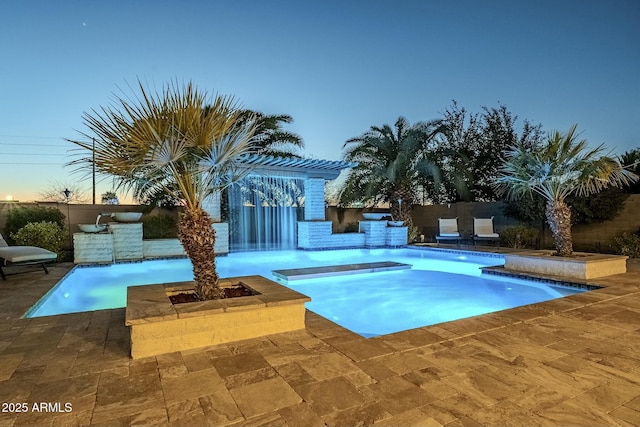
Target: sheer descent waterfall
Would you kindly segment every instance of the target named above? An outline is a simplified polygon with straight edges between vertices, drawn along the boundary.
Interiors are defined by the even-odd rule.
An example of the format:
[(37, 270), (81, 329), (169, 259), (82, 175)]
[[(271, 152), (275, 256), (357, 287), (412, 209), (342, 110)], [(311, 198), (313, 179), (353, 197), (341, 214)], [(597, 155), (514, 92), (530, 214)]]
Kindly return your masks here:
[(230, 237), (230, 249), (236, 251), (282, 249), (295, 249), (297, 244), (297, 221), (303, 219), (304, 195), (304, 179), (296, 176), (275, 176), (249, 175), (228, 189), (228, 200)]

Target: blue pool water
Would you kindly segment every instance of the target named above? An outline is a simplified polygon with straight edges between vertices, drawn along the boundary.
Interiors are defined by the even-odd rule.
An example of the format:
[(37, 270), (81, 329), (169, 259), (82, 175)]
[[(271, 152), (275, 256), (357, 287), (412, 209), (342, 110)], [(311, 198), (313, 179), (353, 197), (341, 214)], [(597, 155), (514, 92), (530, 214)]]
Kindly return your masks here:
[[(538, 282), (482, 275), (480, 267), (504, 264), (502, 258), (412, 249), (352, 249), (329, 251), (283, 251), (232, 253), (227, 256), (215, 258), (220, 277), (227, 277), (258, 274), (274, 280), (271, 270), (381, 261), (393, 261), (412, 265), (413, 269), (299, 280), (281, 283), (311, 297), (312, 301), (306, 304), (307, 308), (363, 336), (375, 336), (553, 299), (584, 291), (576, 288), (552, 286)], [(127, 263), (105, 266), (75, 268), (31, 309), (24, 317), (34, 317), (124, 307), (126, 303), (126, 287), (154, 283), (164, 283), (193, 280), (189, 259), (175, 259)]]

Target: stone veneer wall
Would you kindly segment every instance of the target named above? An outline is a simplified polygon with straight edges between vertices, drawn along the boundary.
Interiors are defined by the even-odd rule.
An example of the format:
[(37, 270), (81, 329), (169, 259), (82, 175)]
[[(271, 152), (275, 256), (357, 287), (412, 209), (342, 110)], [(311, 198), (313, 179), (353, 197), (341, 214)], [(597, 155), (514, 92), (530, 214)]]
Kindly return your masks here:
[(89, 263), (110, 263), (114, 261), (113, 250), (113, 238), (111, 234), (105, 233), (74, 233), (73, 237), (74, 243), (74, 263), (78, 264)]
[(220, 222), (218, 223), (214, 223), (213, 226), (216, 234), (216, 238), (214, 246), (214, 254), (229, 254), (229, 224)]
[(335, 248), (360, 247), (402, 246), (407, 244), (408, 234), (408, 227), (388, 227), (386, 221), (360, 221), (360, 232), (356, 233), (346, 233), (332, 234), (332, 221), (302, 221), (298, 223), (298, 247), (302, 249), (322, 249)]
[(386, 230), (385, 241), (385, 245), (390, 246), (402, 246), (408, 244), (408, 227), (387, 227)]
[(143, 228), (142, 223), (133, 223), (129, 224), (125, 223), (110, 223), (108, 227), (113, 239), (114, 256), (116, 260), (138, 260), (143, 258), (143, 242), (142, 244)]
[(306, 221), (317, 220), (325, 220), (325, 209), (324, 188), (325, 180), (322, 178), (309, 178), (305, 180), (304, 187), (305, 194), (304, 207), (304, 218)]
[[(129, 224), (117, 223), (109, 223), (110, 233), (74, 233), (74, 263), (78, 264), (93, 263), (110, 263), (115, 261), (132, 260), (170, 256), (181, 256), (186, 255), (178, 239), (166, 239), (148, 240), (142, 241), (142, 223)], [(229, 253), (229, 229), (227, 223), (214, 223), (213, 226), (216, 232), (216, 240), (214, 248), (214, 252), (219, 255), (223, 255)]]
[(334, 248), (357, 247), (364, 246), (366, 236), (362, 233), (352, 233), (332, 234), (332, 221), (316, 221), (302, 222), (298, 222), (298, 247), (302, 249), (315, 249)]
[(376, 247), (385, 245), (386, 237), (387, 222), (378, 220), (374, 221), (364, 220), (359, 222), (359, 228), (360, 232), (365, 234), (365, 240), (364, 245), (368, 247)]
[(143, 240), (143, 254), (144, 258), (172, 257), (173, 256), (187, 256), (181, 243), (177, 238), (172, 239), (157, 239)]

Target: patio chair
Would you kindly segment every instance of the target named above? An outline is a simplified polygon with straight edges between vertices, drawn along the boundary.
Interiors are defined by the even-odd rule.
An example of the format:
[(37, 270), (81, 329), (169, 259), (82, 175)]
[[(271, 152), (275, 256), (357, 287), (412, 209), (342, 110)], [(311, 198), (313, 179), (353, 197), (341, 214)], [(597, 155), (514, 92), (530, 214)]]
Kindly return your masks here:
[(47, 275), (49, 273), (44, 263), (56, 261), (57, 254), (48, 250), (39, 247), (31, 246), (9, 246), (0, 233), (0, 274), (2, 280), (6, 280), (6, 275), (2, 267), (33, 264), (40, 264)]
[(474, 246), (476, 246), (478, 241), (484, 241), (497, 242), (498, 248), (500, 244), (500, 235), (494, 231), (493, 217), (489, 218), (474, 218), (474, 227), (473, 238)]
[(461, 236), (458, 229), (458, 218), (438, 218), (438, 234), (436, 237), (436, 241), (438, 245), (441, 240), (450, 241), (456, 241), (457, 246), (461, 246), (460, 245)]

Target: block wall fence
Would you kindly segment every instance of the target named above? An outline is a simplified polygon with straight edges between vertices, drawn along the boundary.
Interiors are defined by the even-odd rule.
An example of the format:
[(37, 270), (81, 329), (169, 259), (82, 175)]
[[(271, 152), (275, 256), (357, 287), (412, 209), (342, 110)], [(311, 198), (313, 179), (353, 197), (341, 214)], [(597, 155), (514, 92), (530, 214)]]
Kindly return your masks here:
[[(494, 217), (494, 224), (498, 233), (508, 227), (520, 225), (519, 221), (504, 215), (504, 202), (460, 202), (441, 205), (414, 205), (413, 210), (413, 218), (414, 226), (418, 227), (419, 234), (423, 234), (426, 242), (435, 242), (438, 218), (453, 218), (458, 217), (460, 229), (463, 235), (473, 233), (473, 217)], [(633, 194), (628, 197), (620, 214), (612, 220), (599, 223), (584, 225), (577, 225), (572, 228), (572, 234), (575, 250), (594, 252), (611, 252), (610, 246), (614, 238), (624, 232), (637, 232), (640, 228), (640, 194)], [(333, 222), (333, 231), (338, 233), (343, 231), (348, 225), (362, 219), (362, 209), (340, 209), (332, 206), (327, 209), (326, 219)], [(541, 230), (540, 248), (553, 248), (553, 241), (547, 224), (541, 224), (537, 229)], [(384, 209), (373, 209), (380, 212), (389, 211)]]

